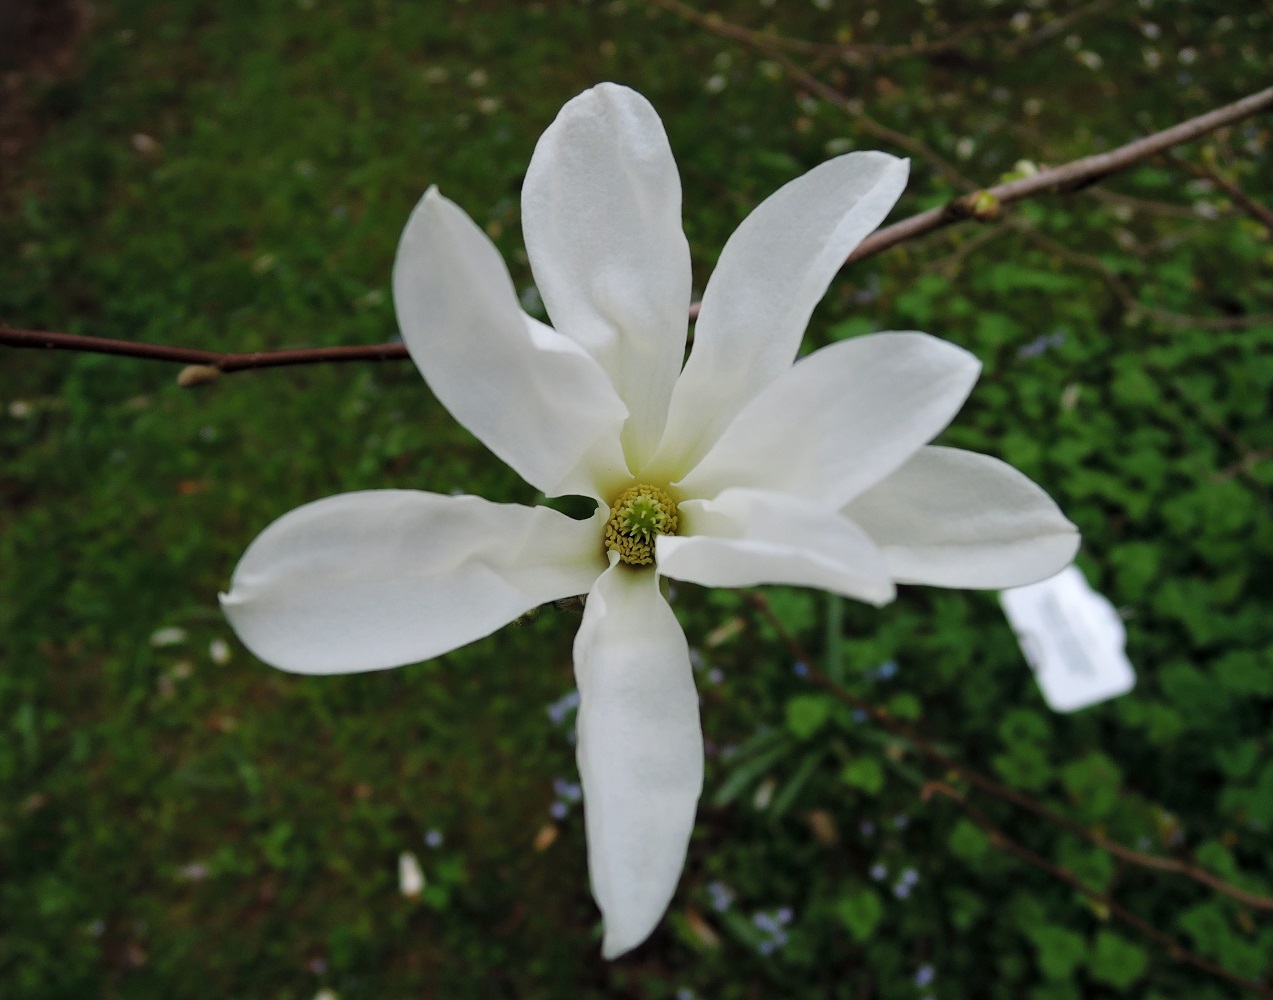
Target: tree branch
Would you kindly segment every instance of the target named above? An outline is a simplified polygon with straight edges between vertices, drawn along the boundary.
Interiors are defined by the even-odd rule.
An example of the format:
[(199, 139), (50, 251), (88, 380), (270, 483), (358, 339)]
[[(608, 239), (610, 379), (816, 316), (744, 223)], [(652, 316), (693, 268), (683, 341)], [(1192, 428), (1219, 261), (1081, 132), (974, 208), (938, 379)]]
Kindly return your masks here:
[(1117, 273), (1097, 257), (1072, 250), (1058, 243), (1022, 220), (1009, 220), (1011, 227), (1048, 253), (1099, 274), (1117, 297), (1129, 317), (1145, 317), (1166, 326), (1214, 331), (1240, 330), (1254, 325), (1273, 324), (1273, 314), (1250, 314), (1242, 316), (1210, 317), (1180, 314), (1142, 303)]
[(237, 353), (221, 353), (199, 349), (44, 331), (36, 331), (12, 328), (0, 322), (0, 344), (22, 348), (38, 348), (114, 355), (181, 363), (226, 373), (249, 369), (317, 363), (336, 363), (369, 360), (395, 360), (409, 357), (404, 343), (398, 342), (368, 345)]
[(945, 38), (906, 45), (894, 45), (871, 43), (818, 43), (751, 29), (725, 20), (715, 12), (706, 14), (677, 0), (651, 0), (655, 4), (688, 21), (727, 39), (770, 51), (779, 49), (819, 58), (837, 58), (853, 63), (877, 60), (889, 60), (917, 56), (931, 55), (956, 49), (971, 37), (985, 33), (987, 25), (973, 23), (965, 26)]
[(1247, 195), (1239, 185), (1225, 177), (1216, 170), (1202, 164), (1197, 164), (1183, 157), (1173, 156), (1172, 161), (1195, 176), (1209, 181), (1222, 190), (1233, 202), (1237, 209), (1245, 213), (1273, 232), (1273, 211)]
[[(1094, 183), (1174, 146), (1185, 143), (1273, 107), (1273, 86), (1232, 103), (1104, 153), (1085, 157), (1061, 166), (1042, 170), (1035, 174), (988, 188), (981, 191), (1002, 206), (1040, 194), (1069, 191)], [(944, 206), (918, 214), (868, 236), (848, 257), (847, 264), (872, 256), (905, 241), (970, 217), (970, 206), (965, 199), (957, 199)]]
[(945, 753), (885, 711), (835, 683), (814, 668), (812, 658), (782, 624), (763, 594), (750, 591), (743, 596), (769, 622), (794, 658), (808, 668), (807, 679), (850, 707), (866, 712), (875, 723), (905, 740), (931, 761), (960, 776), (983, 791), (1019, 807), (1127, 862), (1142, 867), (1182, 875), (1254, 908), (1273, 911), (1273, 899), (1240, 888), (1197, 866), (1176, 859), (1147, 854), (1126, 847), (1053, 810), (1023, 793), (974, 770)]
[[(970, 218), (993, 218), (999, 206), (1045, 193), (1072, 190), (1108, 177), (1142, 160), (1273, 107), (1273, 86), (1230, 104), (1102, 154), (1087, 157), (1023, 178), (980, 190), (882, 229), (869, 236), (847, 257), (846, 265), (875, 255), (918, 236)], [(404, 345), (397, 342), (370, 345), (241, 353), (220, 353), (197, 349), (13, 328), (0, 322), (0, 345), (108, 354), (182, 363), (207, 369), (202, 378), (197, 372), (187, 382), (193, 385), (219, 374), (250, 369), (315, 363), (402, 359), (408, 356)], [(1226, 330), (1251, 323), (1248, 317), (1209, 321)], [(1140, 311), (1168, 323), (1183, 318), (1158, 313), (1136, 303)], [(697, 302), (690, 309), (691, 320), (697, 315)], [(1203, 325), (1190, 317), (1190, 325)]]
[(989, 835), (992, 845), (1052, 875), (1161, 946), (1174, 961), (1193, 966), (1213, 976), (1238, 985), (1263, 997), (1273, 997), (1273, 990), (1261, 981), (1248, 979), (1230, 971), (1186, 948), (1176, 940), (1113, 900), (1110, 896), (1088, 886), (1066, 868), (1054, 863), (1010, 838), (982, 813), (968, 802), (958, 791), (941, 782), (933, 781), (923, 787), (921, 795), (926, 802), (934, 795), (939, 795), (954, 802), (982, 829)]

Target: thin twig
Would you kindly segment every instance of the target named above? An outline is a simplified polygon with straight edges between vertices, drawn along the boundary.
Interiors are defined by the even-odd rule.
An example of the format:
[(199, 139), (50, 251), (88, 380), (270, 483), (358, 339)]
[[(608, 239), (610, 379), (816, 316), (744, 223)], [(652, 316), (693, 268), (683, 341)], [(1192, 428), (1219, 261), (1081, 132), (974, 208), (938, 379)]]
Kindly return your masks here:
[(657, 5), (682, 18), (721, 36), (740, 43), (769, 50), (778, 49), (821, 58), (838, 58), (850, 61), (878, 61), (936, 54), (956, 49), (970, 38), (986, 32), (986, 25), (968, 24), (944, 38), (932, 42), (923, 41), (908, 45), (895, 45), (853, 42), (839, 43), (818, 43), (751, 29), (725, 20), (716, 13), (704, 13), (677, 0), (651, 0)]
[(1173, 218), (1189, 219), (1197, 221), (1200, 217), (1194, 208), (1186, 205), (1152, 200), (1094, 187), (1089, 193), (1095, 200), (1135, 211)]
[(972, 237), (957, 245), (949, 255), (932, 262), (924, 268), (924, 273), (939, 273), (949, 280), (954, 280), (968, 257), (995, 239), (1011, 231), (1005, 221), (977, 231)]
[(921, 793), (926, 802), (934, 795), (939, 795), (954, 802), (982, 829), (988, 834), (993, 845), (1052, 875), (1161, 946), (1173, 961), (1193, 966), (1211, 975), (1233, 983), (1264, 997), (1273, 997), (1273, 989), (1262, 982), (1238, 975), (1186, 948), (1176, 940), (1113, 900), (1110, 896), (1088, 886), (1066, 868), (1052, 862), (1009, 837), (956, 790), (942, 782), (934, 781), (923, 786)]
[(1016, 41), (1008, 44), (996, 53), (1000, 60), (1016, 57), (1052, 38), (1065, 32), (1081, 19), (1089, 15), (1107, 9), (1107, 4), (1102, 0), (1097, 1), (1074, 10), (1045, 24), (1035, 31), (1025, 35)]
[(879, 725), (912, 744), (921, 754), (986, 792), (1032, 813), (1125, 861), (1142, 867), (1179, 874), (1258, 909), (1273, 910), (1273, 899), (1240, 888), (1197, 866), (1177, 860), (1135, 851), (1090, 830), (1081, 824), (1053, 810), (1023, 793), (976, 771), (946, 754), (884, 710), (833, 682), (814, 668), (810, 656), (779, 620), (765, 596), (755, 591), (743, 595), (770, 623), (793, 656), (808, 667), (806, 678), (845, 704), (865, 712)]
[(881, 140), (906, 151), (928, 163), (931, 167), (957, 189), (972, 193), (977, 186), (924, 142), (897, 131), (877, 121), (867, 114), (861, 102), (852, 100), (781, 53), (770, 52), (770, 56), (784, 71), (793, 82), (815, 94), (853, 118), (862, 130)]
[(1273, 323), (1273, 314), (1255, 314), (1227, 317), (1203, 317), (1176, 313), (1145, 304), (1139, 301), (1120, 276), (1098, 257), (1072, 250), (1056, 242), (1024, 221), (1013, 219), (1008, 223), (1016, 230), (1047, 252), (1079, 266), (1096, 272), (1104, 279), (1129, 314), (1141, 316), (1167, 326), (1215, 331), (1241, 330), (1252, 326)]
[(863, 130), (876, 138), (909, 152), (928, 163), (959, 190), (972, 191), (976, 186), (924, 143), (888, 127), (870, 117), (861, 102), (852, 100), (796, 63), (776, 46), (775, 36), (742, 28), (717, 17), (707, 16), (677, 0), (651, 0), (656, 4), (719, 36), (743, 43), (768, 57), (782, 69), (792, 81), (838, 108), (854, 119)]
[(1247, 195), (1239, 185), (1225, 177), (1217, 171), (1180, 156), (1171, 156), (1172, 162), (1198, 177), (1209, 181), (1226, 193), (1238, 208), (1273, 232), (1273, 211)]

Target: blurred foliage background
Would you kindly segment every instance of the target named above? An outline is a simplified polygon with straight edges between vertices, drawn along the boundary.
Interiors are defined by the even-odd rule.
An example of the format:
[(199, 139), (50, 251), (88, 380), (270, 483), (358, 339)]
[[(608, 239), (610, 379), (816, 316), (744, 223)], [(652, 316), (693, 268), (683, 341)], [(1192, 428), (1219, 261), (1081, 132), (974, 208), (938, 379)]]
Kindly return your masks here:
[[(1003, 853), (949, 800), (918, 795), (935, 773), (910, 748), (808, 686), (772, 629), (736, 594), (677, 586), (675, 603), (697, 652), (709, 778), (685, 874), (667, 920), (644, 947), (612, 965), (600, 961), (570, 740), (572, 617), (551, 613), (427, 664), (353, 678), (294, 678), (262, 665), (234, 642), (215, 601), (244, 546), (277, 515), (337, 491), (395, 486), (531, 502), (533, 494), (442, 411), (408, 362), (250, 371), (191, 392), (157, 362), (0, 349), (0, 994), (7, 998), (341, 997), (897, 998), (1224, 998), (1246, 991), (1184, 965), (1069, 887)], [(1267, 3), (754, 0), (712, 4), (716, 15), (749, 28), (849, 49), (781, 50), (848, 100), (828, 103), (791, 78), (779, 59), (638, 0), (554, 2), (106, 0), (66, 14), (80, 29), (5, 76), (5, 148), (0, 169), (0, 319), (13, 325), (230, 350), (383, 342), (395, 334), (388, 273), (402, 222), (427, 185), (436, 184), (488, 229), (536, 309), (519, 230), (518, 188), (536, 138), (567, 98), (603, 78), (640, 88), (661, 112), (681, 167), (698, 290), (731, 230), (764, 195), (832, 154), (863, 147), (913, 155), (912, 183), (894, 219), (995, 181), (1023, 160), (1054, 164), (1119, 144), (1269, 85), (1273, 12)], [(964, 223), (851, 267), (835, 283), (809, 329), (808, 347), (878, 329), (923, 328), (976, 352), (986, 374), (944, 442), (1003, 456), (1043, 485), (1084, 532), (1083, 570), (1123, 611), (1139, 686), (1118, 701), (1059, 717), (1044, 705), (993, 595), (908, 588), (889, 609), (850, 607), (829, 634), (822, 595), (770, 589), (779, 616), (847, 687), (903, 718), (952, 755), (1132, 848), (1193, 862), (1254, 893), (1269, 894), (1273, 800), (1273, 572), (1273, 349), (1273, 241), (1228, 185), (1273, 205), (1267, 114), (1079, 193), (1031, 200), (988, 224)], [(1269, 977), (1271, 915), (1172, 874), (1140, 869), (993, 799), (973, 798), (1005, 831), (1240, 978)], [(417, 854), (428, 886), (416, 900), (400, 895), (396, 868), (402, 851)]]

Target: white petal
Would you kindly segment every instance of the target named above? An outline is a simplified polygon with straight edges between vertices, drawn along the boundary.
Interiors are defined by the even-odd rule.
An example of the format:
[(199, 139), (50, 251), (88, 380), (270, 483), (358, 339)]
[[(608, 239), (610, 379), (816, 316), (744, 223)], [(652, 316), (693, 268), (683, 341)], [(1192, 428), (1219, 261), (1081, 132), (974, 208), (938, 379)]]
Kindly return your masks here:
[(712, 500), (686, 500), (679, 505), (686, 535), (657, 537), (656, 555), (659, 574), (707, 586), (744, 587), (765, 584), (786, 584), (823, 589), (880, 606), (894, 599), (895, 590), (881, 551), (866, 533), (840, 514), (790, 496), (749, 489), (729, 489)]
[(605, 565), (600, 543), (605, 516), (601, 511), (591, 521), (575, 521), (549, 508), (496, 504), (471, 496), (451, 497), (402, 489), (339, 494), (295, 509), (270, 525), (248, 548), (234, 572), (229, 593), (221, 595), (222, 608), (242, 641), (261, 659), (284, 670), (309, 674), (337, 674), (388, 668), (431, 658), (485, 636), (540, 603), (586, 592)]
[(900, 582), (964, 588), (1000, 589), (1025, 585), (1050, 577), (1071, 562), (1079, 546), (1079, 532), (1044, 491), (1019, 471), (993, 457), (957, 449), (930, 446), (922, 449), (895, 472), (846, 506), (843, 512), (865, 530), (881, 546), (892, 575)]
[(605, 369), (632, 416), (623, 432), (625, 452), (634, 471), (646, 460), (662, 433), (673, 383), (683, 363), (691, 289), (690, 251), (681, 226), (681, 191), (678, 173), (662, 124), (650, 103), (629, 88), (607, 83), (592, 88), (567, 103), (536, 145), (522, 190), (523, 234), (536, 284), (556, 329), (580, 343)]
[(602, 574), (589, 594), (573, 653), (579, 694), (577, 758), (582, 781), (591, 886), (604, 920), (603, 956), (611, 959), (639, 945), (659, 922), (672, 896), (682, 870), (703, 779), (703, 747), (696, 694), (685, 636), (673, 612), (659, 591), (657, 573), (617, 564)]
[(889, 474), (944, 428), (961, 406), (981, 369), (975, 357), (961, 348), (920, 332), (872, 334), (833, 344), (796, 363), (746, 406), (700, 463), (679, 484), (684, 495), (707, 498), (733, 485), (791, 493), (836, 509)]
[(625, 468), (617, 439), (627, 411), (597, 363), (573, 342), (523, 314), (505, 264), (486, 234), (459, 208), (430, 187), (413, 212), (400, 240), (393, 276), (395, 307), (406, 347), (436, 396), (454, 417), (527, 481), (548, 495), (605, 493), (594, 480), (623, 475)]
[(746, 218), (724, 247), (703, 295), (692, 352), (673, 394), (666, 439), (660, 449), (660, 464), (683, 469), (691, 467), (711, 446), (738, 411), (766, 385), (784, 372), (794, 359), (812, 311), (849, 254), (885, 218), (906, 185), (910, 162), (879, 152), (853, 152), (824, 163), (779, 189)]

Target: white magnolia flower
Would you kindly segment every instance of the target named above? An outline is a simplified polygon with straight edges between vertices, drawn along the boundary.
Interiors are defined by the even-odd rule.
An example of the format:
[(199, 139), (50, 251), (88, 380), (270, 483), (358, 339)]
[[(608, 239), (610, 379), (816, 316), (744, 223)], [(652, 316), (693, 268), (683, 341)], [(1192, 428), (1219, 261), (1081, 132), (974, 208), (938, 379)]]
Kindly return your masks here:
[(549, 498), (574, 493), (597, 501), (596, 516), (580, 522), (553, 510), (397, 489), (340, 495), (303, 506), (273, 523), (249, 546), (221, 603), (239, 636), (260, 658), (285, 670), (317, 675), (376, 670), (429, 659), (489, 634), (539, 604), (574, 595), (588, 595), (573, 654), (579, 691), (578, 740), (592, 888), (605, 921), (604, 954), (612, 958), (642, 943), (665, 911), (682, 869), (702, 782), (703, 744), (686, 639), (658, 584), (660, 576), (714, 586), (781, 584), (816, 587), (881, 606), (894, 598), (896, 582), (974, 588), (1009, 588), (1047, 577), (1072, 560), (1078, 533), (1039, 487), (996, 458), (927, 444), (956, 414), (980, 372), (970, 353), (920, 332), (882, 333), (839, 342), (793, 364), (809, 316), (848, 253), (884, 219), (905, 185), (909, 163), (875, 151), (844, 154), (790, 182), (756, 208), (727, 243), (703, 296), (692, 353), (683, 365), (692, 282), (678, 174), (661, 122), (649, 102), (629, 89), (605, 83), (570, 101), (538, 143), (522, 189), (524, 237), (533, 274), (554, 328), (525, 315), (499, 252), (467, 214), (431, 188), (411, 213), (392, 274), (396, 312), (408, 350), (437, 398), (492, 451)]

